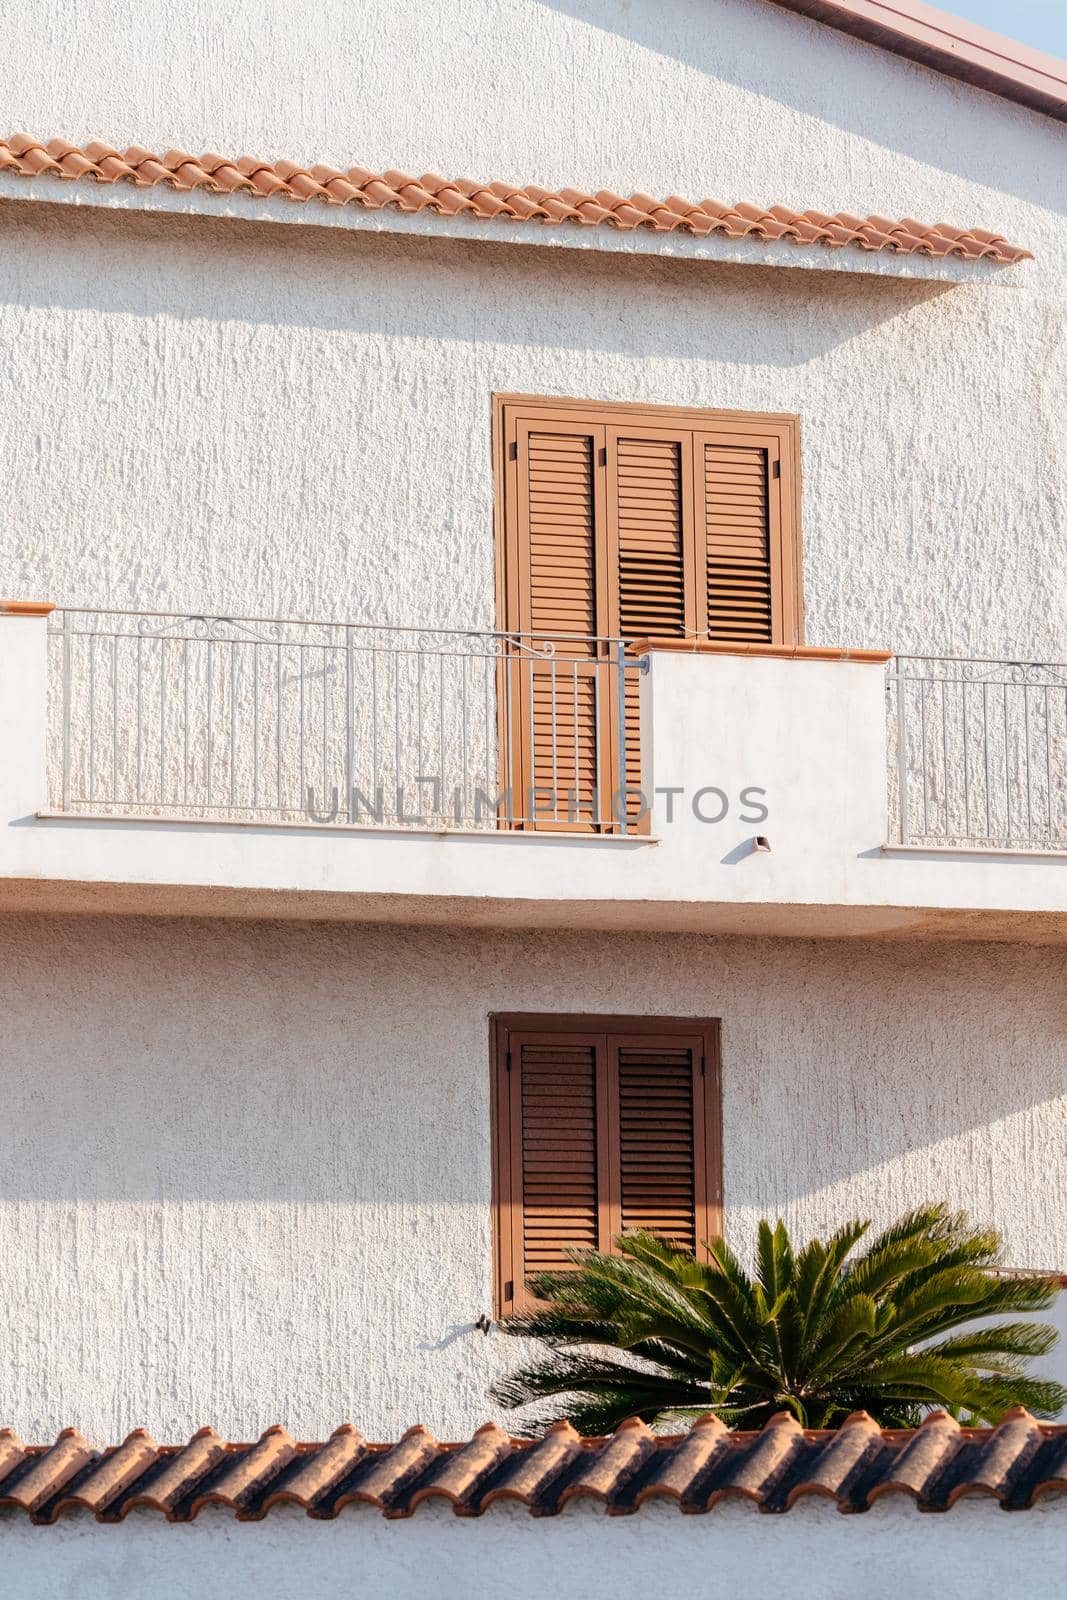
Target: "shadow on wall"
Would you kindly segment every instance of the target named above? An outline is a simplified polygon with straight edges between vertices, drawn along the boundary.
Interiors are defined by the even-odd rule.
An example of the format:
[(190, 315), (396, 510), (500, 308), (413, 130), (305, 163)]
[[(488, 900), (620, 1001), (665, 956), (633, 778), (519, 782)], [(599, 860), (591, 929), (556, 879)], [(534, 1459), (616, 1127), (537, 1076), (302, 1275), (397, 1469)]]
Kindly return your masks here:
[[(759, 124), (758, 98), (764, 96), (852, 135), (876, 152), (879, 147), (933, 168), (993, 187), (1061, 215), (1064, 195), (1030, 159), (1029, 126), (1038, 114), (806, 18), (781, 11), (761, 0), (656, 0), (655, 4), (597, 0), (539, 0), (543, 7), (631, 41), (653, 58), (659, 56), (753, 94), (753, 131)], [(762, 203), (798, 203), (799, 196), (749, 194), (715, 196), (727, 203), (741, 198)], [(843, 195), (840, 203), (845, 209), (860, 202)], [(737, 182), (741, 185), (746, 164), (740, 163)]]
[[(481, 348), (542, 348), (614, 354), (632, 359), (797, 368), (947, 293), (968, 294), (967, 287), (942, 282), (598, 254), (496, 243), (417, 239), (215, 219), (37, 206), (0, 208), (0, 238), (6, 258), (0, 305), (188, 323), (302, 329), (396, 340), (421, 339)], [(111, 337), (119, 344), (138, 335), (115, 324)]]
[(489, 1192), (489, 1012), (514, 1010), (721, 1016), (723, 1020), (728, 1208), (758, 1211), (824, 1196), (827, 1210), (900, 1209), (930, 1196), (961, 1200), (996, 1221), (1023, 1166), (1045, 1173), (1040, 1209), (1054, 1208), (1067, 1095), (1063, 1050), (1067, 1021), (1062, 951), (1045, 949), (589, 935), (511, 935), (327, 924), (204, 923), (85, 918), (0, 921), (0, 1003), (5, 1017), (3, 1117), (0, 1121), (0, 1200), (269, 1201), (366, 1205), (381, 1219), (392, 1205), (484, 1206)]

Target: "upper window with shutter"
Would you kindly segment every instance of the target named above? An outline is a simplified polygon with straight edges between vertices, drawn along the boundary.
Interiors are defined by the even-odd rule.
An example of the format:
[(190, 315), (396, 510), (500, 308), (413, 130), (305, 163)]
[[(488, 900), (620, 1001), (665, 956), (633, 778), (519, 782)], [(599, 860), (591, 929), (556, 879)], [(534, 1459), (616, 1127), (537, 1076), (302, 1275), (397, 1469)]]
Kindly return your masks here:
[(497, 1315), (506, 1316), (529, 1302), (524, 1283), (537, 1272), (569, 1269), (571, 1249), (611, 1250), (621, 1232), (646, 1228), (697, 1254), (721, 1226), (721, 1154), (718, 1026), (714, 1022), (658, 1018), (529, 1016), (497, 1018), (493, 1025), (494, 1175)]
[(551, 638), (567, 634), (618, 638), (691, 637), (726, 643), (800, 644), (802, 619), (799, 537), (799, 428), (796, 416), (496, 396), (494, 406), (498, 515), (498, 608), (503, 629)]
[[(512, 672), (511, 770), (529, 784), (555, 789), (560, 771), (571, 774), (585, 826), (598, 826), (595, 774), (615, 773), (619, 731), (610, 676), (587, 663), (610, 660), (610, 640), (694, 638), (720, 643), (795, 645), (802, 639), (801, 572), (799, 545), (799, 438), (797, 417), (498, 396), (493, 403), (497, 492), (497, 573), (499, 626), (510, 635), (554, 643), (553, 661), (571, 662), (564, 705), (559, 665)], [(639, 788), (638, 685), (633, 676), (626, 681), (626, 783)], [(599, 821), (608, 820), (607, 796), (600, 793)]]

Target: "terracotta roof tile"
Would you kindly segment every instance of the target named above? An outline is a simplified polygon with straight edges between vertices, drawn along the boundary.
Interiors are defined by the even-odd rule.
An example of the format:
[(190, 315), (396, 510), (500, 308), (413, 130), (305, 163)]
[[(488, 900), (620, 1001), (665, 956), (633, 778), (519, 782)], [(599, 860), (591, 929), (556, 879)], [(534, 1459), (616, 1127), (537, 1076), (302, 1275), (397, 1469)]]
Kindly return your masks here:
[(126, 181), (141, 187), (168, 185), (179, 191), (227, 195), (244, 192), (263, 197), (280, 196), (299, 203), (355, 204), (369, 210), (394, 208), (411, 215), (425, 210), (447, 216), (465, 214), (480, 220), (502, 219), (612, 227), (628, 232), (642, 227), (658, 233), (681, 231), (703, 238), (714, 231), (732, 239), (789, 240), (796, 244), (957, 257), (1007, 264), (1030, 258), (1031, 253), (988, 230), (873, 216), (861, 218), (848, 213), (796, 212), (778, 204), (767, 209), (745, 201), (729, 206), (710, 198), (694, 203), (673, 195), (661, 200), (639, 191), (628, 198), (603, 189), (594, 195), (570, 188), (552, 192), (535, 185), (484, 184), (463, 178), (449, 179), (430, 173), (417, 178), (393, 169), (379, 175), (357, 165), (344, 172), (321, 164), (308, 169), (288, 161), (267, 162), (244, 156), (235, 161), (212, 152), (199, 156), (174, 149), (161, 156), (134, 145), (121, 154), (99, 141), (81, 148), (58, 138), (44, 144), (23, 133), (0, 139), (0, 172), (111, 184)]
[(243, 1521), (261, 1520), (277, 1504), (297, 1505), (313, 1518), (333, 1518), (350, 1503), (367, 1503), (389, 1518), (409, 1517), (425, 1500), (444, 1499), (460, 1516), (479, 1516), (497, 1501), (518, 1501), (536, 1516), (554, 1515), (576, 1499), (592, 1499), (613, 1515), (630, 1515), (651, 1499), (669, 1499), (685, 1514), (704, 1514), (726, 1499), (745, 1498), (767, 1513), (783, 1513), (809, 1494), (831, 1498), (843, 1513), (861, 1513), (886, 1493), (905, 1493), (923, 1511), (946, 1511), (965, 1495), (984, 1495), (1008, 1510), (1026, 1509), (1046, 1494), (1067, 1492), (1067, 1425), (1043, 1424), (1017, 1409), (995, 1429), (966, 1429), (943, 1413), (933, 1413), (918, 1430), (882, 1430), (865, 1414), (854, 1415), (836, 1430), (806, 1431), (784, 1413), (758, 1433), (730, 1432), (714, 1417), (701, 1418), (686, 1435), (657, 1436), (635, 1418), (607, 1438), (582, 1440), (567, 1423), (556, 1424), (537, 1441), (516, 1440), (495, 1424), (485, 1424), (468, 1442), (441, 1444), (422, 1428), (412, 1428), (396, 1444), (368, 1444), (350, 1424), (338, 1428), (325, 1443), (296, 1443), (278, 1426), (251, 1444), (226, 1444), (210, 1427), (201, 1430), (184, 1446), (160, 1446), (142, 1429), (116, 1447), (97, 1451), (73, 1429), (65, 1429), (51, 1446), (25, 1446), (8, 1430), (0, 1431), (0, 1507), (25, 1512), (35, 1523), (49, 1524), (65, 1513), (84, 1511), (109, 1524), (121, 1521), (134, 1507), (148, 1507), (175, 1522), (189, 1522), (207, 1505), (222, 1505)]

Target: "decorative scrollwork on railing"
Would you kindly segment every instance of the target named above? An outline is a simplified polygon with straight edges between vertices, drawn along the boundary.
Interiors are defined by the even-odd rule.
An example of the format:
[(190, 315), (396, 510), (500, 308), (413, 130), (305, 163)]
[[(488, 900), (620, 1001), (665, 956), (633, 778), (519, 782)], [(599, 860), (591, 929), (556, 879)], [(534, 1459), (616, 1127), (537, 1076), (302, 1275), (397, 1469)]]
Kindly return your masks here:
[(897, 656), (896, 661), (896, 676), (906, 684), (938, 683), (996, 686), (1067, 687), (1067, 664), (1017, 661), (968, 660), (947, 658)]
[(149, 615), (137, 617), (137, 636), (144, 638), (191, 637), (199, 640), (219, 642), (256, 642), (276, 644), (283, 641), (283, 625), (275, 622), (252, 623), (236, 617), (193, 614), (183, 617), (166, 617), (159, 626), (160, 618)]

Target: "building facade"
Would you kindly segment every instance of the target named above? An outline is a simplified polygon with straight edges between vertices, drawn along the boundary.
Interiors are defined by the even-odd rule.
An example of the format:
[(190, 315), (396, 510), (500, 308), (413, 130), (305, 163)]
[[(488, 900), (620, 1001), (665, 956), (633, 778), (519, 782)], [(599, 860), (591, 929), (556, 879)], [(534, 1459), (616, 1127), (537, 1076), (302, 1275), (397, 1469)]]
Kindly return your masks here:
[[(1062, 453), (1062, 87), (1034, 57), (997, 68), (974, 30), (954, 67), (913, 33), (885, 47), (766, 0), (596, 0), (322, 8), (314, 32), (255, 0), (225, 30), (200, 6), (180, 18), (151, 4), (120, 34), (95, 0), (70, 36), (20, 16), (0, 76), (12, 134), (0, 147), (2, 457), (0, 701), (8, 757), (0, 774), (0, 977), (6, 1026), (0, 1250), (6, 1293), (0, 1414), (27, 1440), (68, 1427), (110, 1442), (137, 1426), (180, 1440), (205, 1423), (242, 1440), (275, 1423), (312, 1440), (352, 1417), (369, 1437), (394, 1438), (416, 1421), (451, 1439), (504, 1417), (487, 1396), (516, 1351), (492, 1324), (520, 1298), (523, 1269), (636, 1219), (694, 1236), (714, 1224), (744, 1253), (762, 1215), (805, 1233), (943, 1198), (1003, 1232), (1008, 1266), (1067, 1272), (1067, 525)], [(640, 1143), (659, 1115), (676, 1143)]]

